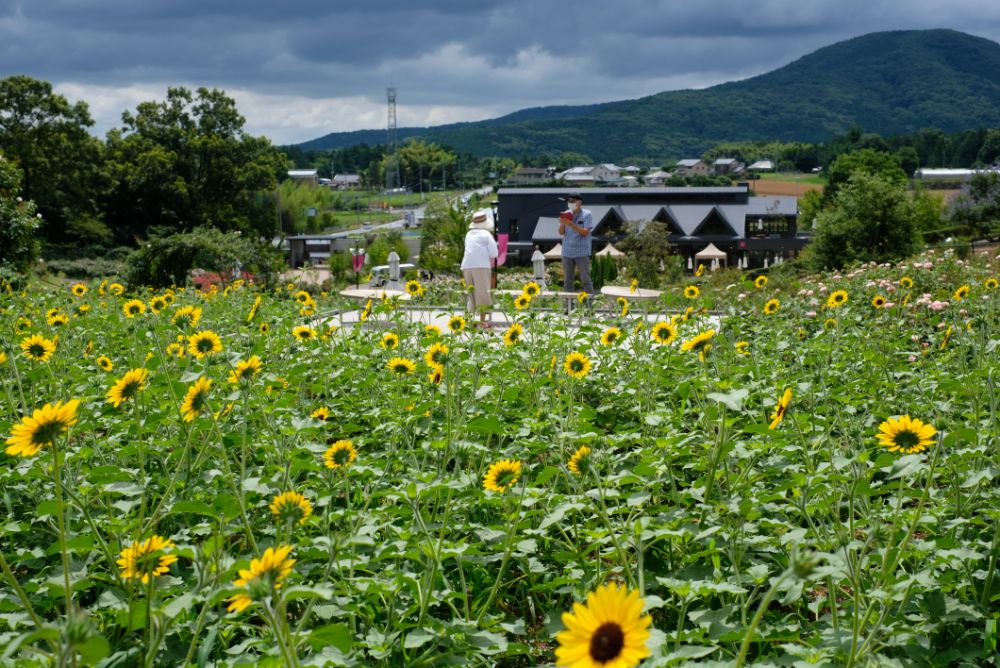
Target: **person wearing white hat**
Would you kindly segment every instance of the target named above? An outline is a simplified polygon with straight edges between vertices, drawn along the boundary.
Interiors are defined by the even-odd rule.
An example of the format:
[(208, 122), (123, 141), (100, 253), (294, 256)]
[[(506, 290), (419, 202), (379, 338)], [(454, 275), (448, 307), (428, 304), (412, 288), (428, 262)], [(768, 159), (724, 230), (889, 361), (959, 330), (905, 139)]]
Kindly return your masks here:
[(474, 213), (465, 238), (465, 248), (461, 267), (468, 290), (466, 299), (468, 312), (473, 313), (479, 311), (481, 327), (486, 327), (486, 307), (492, 306), (492, 299), (490, 294), (492, 261), (498, 257), (498, 247), (493, 235), (493, 224), (485, 210), (479, 210)]

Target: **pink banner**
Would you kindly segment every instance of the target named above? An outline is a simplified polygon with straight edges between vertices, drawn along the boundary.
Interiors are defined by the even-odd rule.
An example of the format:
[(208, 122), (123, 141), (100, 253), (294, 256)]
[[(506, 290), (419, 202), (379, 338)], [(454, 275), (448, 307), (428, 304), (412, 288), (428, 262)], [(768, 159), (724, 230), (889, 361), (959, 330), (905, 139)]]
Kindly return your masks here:
[(506, 233), (497, 234), (498, 252), (498, 257), (496, 263), (498, 267), (504, 265), (506, 259), (509, 235)]
[(360, 272), (364, 265), (365, 257), (364, 253), (361, 255), (352, 255), (352, 266), (355, 272)]

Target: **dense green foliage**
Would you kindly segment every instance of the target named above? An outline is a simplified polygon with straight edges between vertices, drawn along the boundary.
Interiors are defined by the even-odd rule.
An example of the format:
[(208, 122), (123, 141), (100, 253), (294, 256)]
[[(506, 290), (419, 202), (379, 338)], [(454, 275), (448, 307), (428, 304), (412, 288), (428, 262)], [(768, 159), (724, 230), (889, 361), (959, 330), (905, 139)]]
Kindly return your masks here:
[[(780, 140), (798, 142), (824, 142), (856, 126), (884, 135), (911, 133), (933, 126), (951, 134), (977, 127), (1000, 127), (1000, 47), (995, 42), (946, 29), (874, 33), (825, 47), (775, 71), (748, 79), (699, 90), (672, 91), (633, 100), (581, 107), (559, 107), (525, 110), (499, 119), (421, 129), (402, 129), (401, 136), (416, 135), (478, 156), (576, 152), (616, 161), (637, 158), (691, 157), (702, 153), (721, 141)], [(376, 135), (336, 133), (308, 143), (309, 148), (333, 148), (376, 139)], [(970, 160), (954, 162), (967, 165), (980, 158), (978, 146)], [(926, 154), (937, 151), (940, 160), (940, 146), (931, 145)], [(921, 155), (923, 166), (936, 163)], [(809, 164), (806, 155), (799, 164)]]
[(904, 184), (884, 175), (860, 169), (854, 172), (833, 198), (831, 206), (820, 213), (816, 218), (812, 241), (807, 250), (811, 262), (818, 268), (839, 269), (852, 262), (888, 262), (911, 256), (921, 248), (922, 238), (913, 205), (907, 195)]
[(184, 88), (169, 88), (165, 101), (140, 103), (136, 111), (123, 113), (123, 128), (109, 131), (107, 145), (115, 186), (110, 194), (107, 210), (107, 223), (125, 238), (145, 236), (150, 227), (167, 227), (174, 230), (188, 230), (198, 226), (212, 226), (222, 230), (238, 230), (257, 235), (268, 235), (274, 232), (275, 213), (272, 200), (261, 196), (261, 192), (273, 190), (285, 164), (282, 156), (266, 138), (249, 136), (243, 130), (245, 120), (236, 110), (235, 101), (220, 91), (201, 88), (195, 94)]
[(22, 176), (20, 170), (0, 153), (0, 268), (18, 272), (26, 272), (38, 257), (39, 245), (36, 233), (41, 221), (37, 216), (34, 202), (22, 198)]
[(453, 271), (460, 265), (464, 252), (464, 240), (468, 228), (470, 208), (457, 203), (442, 201), (433, 202), (427, 207), (422, 227), (420, 258), (421, 267), (433, 271)]
[(879, 175), (888, 181), (904, 187), (907, 181), (907, 176), (900, 166), (900, 161), (897, 156), (868, 148), (864, 148), (840, 155), (827, 169), (828, 184), (824, 191), (824, 196), (829, 199), (835, 198), (840, 188), (847, 183), (852, 176), (859, 171), (871, 175)]
[(223, 276), (237, 278), (244, 272), (250, 272), (260, 283), (267, 283), (283, 266), (283, 260), (270, 244), (242, 236), (239, 232), (224, 232), (217, 228), (203, 227), (184, 232), (154, 238), (144, 243), (128, 260), (127, 282), (133, 286), (167, 287), (173, 285), (186, 285), (192, 269), (200, 269)]
[(626, 254), (625, 265), (625, 275), (638, 280), (642, 287), (654, 288), (659, 285), (662, 269), (676, 261), (679, 257), (673, 257), (667, 240), (671, 231), (664, 222), (656, 221), (644, 222), (630, 221), (626, 237), (616, 246)]
[(34, 200), (43, 218), (41, 233), (48, 239), (59, 240), (68, 235), (80, 242), (106, 242), (112, 233), (102, 220), (100, 201), (109, 187), (103, 143), (87, 131), (93, 124), (86, 102), (69, 103), (62, 95), (54, 94), (51, 83), (20, 75), (0, 79), (0, 152), (18, 164), (24, 175), (23, 186), (24, 198)]
[(989, 174), (977, 174), (958, 196), (950, 202), (946, 212), (946, 218), (952, 227), (951, 231), (965, 238), (978, 239), (985, 237), (995, 238), (1000, 236), (1000, 175), (993, 173)]

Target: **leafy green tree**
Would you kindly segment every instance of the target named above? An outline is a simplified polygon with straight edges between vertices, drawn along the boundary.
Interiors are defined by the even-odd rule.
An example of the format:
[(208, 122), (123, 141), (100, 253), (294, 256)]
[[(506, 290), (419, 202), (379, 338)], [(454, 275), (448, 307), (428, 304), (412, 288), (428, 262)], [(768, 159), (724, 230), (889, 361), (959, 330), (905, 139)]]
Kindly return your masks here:
[(647, 223), (632, 222), (626, 235), (618, 247), (626, 256), (625, 265), (627, 276), (638, 279), (640, 285), (647, 287), (654, 287), (658, 285), (660, 268), (670, 262), (670, 248), (668, 238), (670, 231), (664, 222), (652, 221)]
[(869, 261), (881, 262), (898, 260), (916, 253), (922, 247), (922, 238), (904, 185), (896, 179), (878, 173), (872, 174), (859, 168), (837, 193), (831, 206), (818, 215), (815, 225), (813, 240), (809, 247), (812, 263), (818, 268), (838, 269), (852, 262)]
[(994, 237), (1000, 235), (1000, 175), (993, 173), (981, 173), (975, 175), (967, 186), (949, 203), (944, 217), (950, 225), (949, 232), (969, 238)]
[(913, 146), (903, 146), (895, 153), (901, 168), (908, 177), (912, 177), (914, 173), (920, 166), (919, 157), (916, 150)]
[(22, 273), (26, 272), (37, 259), (39, 252), (39, 242), (35, 233), (41, 222), (36, 211), (34, 203), (20, 196), (22, 177), (19, 168), (0, 154), (0, 267)]
[(993, 129), (988, 131), (977, 156), (979, 162), (985, 165), (991, 165), (1000, 161), (1000, 129)]
[(283, 257), (266, 241), (253, 239), (242, 236), (239, 231), (225, 232), (216, 228), (204, 227), (176, 234), (155, 237), (141, 245), (128, 259), (126, 277), (129, 284), (134, 287), (143, 286), (165, 287), (173, 285), (185, 285), (193, 269), (200, 269), (226, 276), (234, 276), (237, 270), (252, 273), (258, 282), (268, 283), (284, 265)]
[(421, 266), (432, 271), (456, 271), (464, 254), (464, 241), (468, 226), (468, 210), (456, 204), (451, 204), (443, 200), (433, 200), (427, 207), (422, 227), (420, 261)]
[(54, 94), (51, 83), (20, 75), (0, 79), (0, 151), (18, 164), (23, 173), (23, 193), (25, 198), (34, 200), (43, 216), (41, 231), (49, 240), (61, 241), (69, 236), (74, 241), (107, 241), (111, 233), (102, 221), (98, 200), (110, 184), (103, 165), (103, 143), (87, 132), (94, 122), (84, 101), (71, 104), (62, 95)]
[(867, 149), (861, 149), (840, 155), (835, 159), (828, 169), (828, 185), (825, 190), (825, 195), (828, 202), (834, 199), (838, 190), (858, 171), (873, 175), (877, 174), (888, 180), (901, 185), (906, 184), (907, 176), (901, 167), (898, 156), (889, 153)]
[(126, 111), (123, 115), (123, 126), (108, 133), (108, 150), (114, 178), (114, 189), (108, 201), (108, 219), (120, 235), (126, 238), (145, 236), (150, 227), (163, 227), (175, 231), (189, 230), (199, 226), (209, 226), (224, 230), (239, 230), (261, 236), (273, 234), (276, 225), (273, 199), (260, 195), (274, 190), (278, 176), (286, 168), (284, 158), (267, 138), (250, 136), (243, 131), (245, 119), (238, 113), (235, 102), (221, 91), (201, 88), (194, 94), (185, 88), (169, 88), (165, 101), (140, 103), (135, 112)]

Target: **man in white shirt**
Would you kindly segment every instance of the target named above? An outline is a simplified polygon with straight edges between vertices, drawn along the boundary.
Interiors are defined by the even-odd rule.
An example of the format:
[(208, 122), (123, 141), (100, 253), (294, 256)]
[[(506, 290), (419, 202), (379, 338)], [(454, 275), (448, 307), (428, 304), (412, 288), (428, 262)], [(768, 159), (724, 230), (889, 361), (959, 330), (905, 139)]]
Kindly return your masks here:
[(468, 312), (472, 313), (478, 310), (480, 318), (480, 327), (486, 327), (487, 308), (493, 304), (490, 292), (492, 263), (498, 256), (498, 247), (493, 235), (493, 226), (485, 210), (478, 210), (474, 215), (465, 238), (465, 249), (461, 267), (468, 290), (466, 299)]

